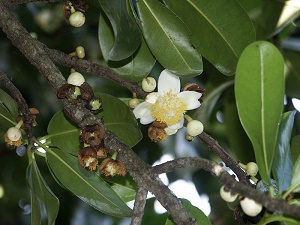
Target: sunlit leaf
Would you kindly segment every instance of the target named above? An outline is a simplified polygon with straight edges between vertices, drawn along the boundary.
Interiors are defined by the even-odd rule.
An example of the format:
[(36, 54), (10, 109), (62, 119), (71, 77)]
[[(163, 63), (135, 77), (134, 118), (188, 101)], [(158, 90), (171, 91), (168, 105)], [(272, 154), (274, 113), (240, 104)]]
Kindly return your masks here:
[[(59, 201), (52, 191), (50, 189), (44, 180), (41, 174), (35, 161), (34, 159), (31, 164), (28, 166), (27, 173), (27, 179), (31, 189), (32, 195), (32, 199), (37, 205), (35, 197), (36, 198), (41, 202), (42, 202), (45, 208), (47, 215), (48, 221), (48, 225), (50, 225), (54, 224), (58, 213), (59, 207)], [(34, 220), (38, 220), (38, 216), (37, 214), (41, 212), (33, 212), (35, 213)], [(38, 210), (39, 206), (35, 205), (35, 209)]]
[(284, 64), (282, 56), (275, 46), (268, 42), (260, 41), (251, 44), (246, 48), (242, 54), (238, 63), (235, 81), (235, 92), (239, 116), (243, 126), (253, 145), (255, 153), (256, 161), (258, 165), (260, 174), (264, 181), (269, 182), (270, 171), (275, 149), (275, 145), (283, 106), (284, 90)]
[(273, 174), (278, 185), (279, 189), (280, 192), (285, 191), (289, 188), (291, 180), (293, 165), (291, 158), (290, 144), (292, 128), (293, 128), (295, 113), (297, 112), (295, 111), (291, 112), (287, 112), (282, 115), (282, 117), (278, 134), (278, 138), (277, 140), (276, 147), (274, 155), (274, 159), (272, 168)]
[[(198, 208), (194, 206), (186, 199), (181, 199), (182, 202), (186, 210), (191, 213), (191, 214), (196, 220), (198, 225), (211, 225), (211, 223), (207, 216)], [(165, 224), (166, 225), (175, 225), (175, 223), (170, 219), (172, 218), (168, 218)]]
[(103, 0), (99, 0), (101, 7), (109, 19), (110, 22), (113, 29), (114, 35), (114, 43), (111, 49), (110, 48), (108, 59), (114, 61), (119, 61), (127, 58), (133, 54), (137, 49), (140, 45), (141, 41), (141, 33), (136, 24), (133, 20), (128, 13), (127, 8), (127, 2), (123, 0), (109, 0), (111, 1)]
[(246, 13), (239, 3), (235, 0), (220, 0), (216, 1), (198, 0), (163, 0), (173, 12), (180, 17), (192, 33), (192, 42), (199, 53), (211, 63), (221, 72), (226, 75), (233, 75), (235, 72), (238, 59), (240, 55), (246, 46), (255, 40), (255, 31), (251, 21)]
[(61, 150), (53, 149), (48, 151), (47, 152), (47, 158), (48, 164), (58, 180), (63, 184), (63, 187), (69, 190), (82, 200), (96, 209), (106, 214), (113, 216), (120, 217), (124, 217), (131, 216), (131, 210), (120, 198), (109, 185), (105, 182), (94, 172), (85, 170), (79, 165), (77, 157), (75, 157)]
[(106, 17), (101, 13), (99, 20), (98, 36), (102, 55), (106, 63), (118, 76), (124, 80), (132, 82), (140, 81), (149, 74), (151, 70), (155, 63), (155, 60), (143, 39), (140, 46), (134, 54), (123, 60), (119, 61), (109, 61), (109, 52), (112, 47), (114, 43), (114, 39), (113, 32)]
[(202, 59), (200, 55), (193, 46), (190, 40), (190, 34), (187, 28), (181, 20), (171, 11), (160, 2), (156, 0), (141, 0), (137, 2), (137, 7), (143, 33), (146, 41), (151, 51), (161, 65), (175, 74), (181, 76), (195, 76), (200, 74), (203, 70)]

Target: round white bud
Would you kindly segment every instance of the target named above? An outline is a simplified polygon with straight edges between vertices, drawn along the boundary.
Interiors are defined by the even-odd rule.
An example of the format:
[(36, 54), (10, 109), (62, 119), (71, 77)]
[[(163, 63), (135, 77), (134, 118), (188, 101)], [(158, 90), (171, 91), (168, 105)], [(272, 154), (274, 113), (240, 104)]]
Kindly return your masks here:
[(68, 83), (73, 85), (78, 86), (82, 85), (85, 81), (85, 79), (82, 74), (81, 74), (78, 72), (74, 72), (70, 74), (67, 80)]
[(139, 100), (137, 98), (133, 98), (129, 100), (128, 104), (130, 108), (134, 108), (139, 104)]
[(7, 132), (7, 136), (9, 139), (9, 140), (13, 141), (17, 141), (22, 137), (22, 133), (21, 133), (20, 129), (19, 129), (15, 127), (10, 127), (12, 128), (9, 128)]
[(142, 82), (142, 89), (146, 92), (151, 92), (155, 90), (156, 86), (156, 80), (152, 77), (147, 77), (143, 79)]
[(81, 12), (77, 11), (73, 13), (72, 13), (69, 18), (69, 21), (72, 26), (77, 27), (81, 27), (85, 22), (85, 15)]
[(200, 121), (196, 120), (194, 120), (190, 121), (187, 125), (187, 131), (190, 136), (194, 136), (193, 137), (198, 135), (202, 133), (204, 129), (204, 127), (202, 123)]
[(247, 174), (254, 177), (256, 176), (258, 172), (258, 168), (257, 164), (253, 162), (249, 162), (246, 166), (246, 169), (245, 170)]
[(82, 46), (78, 46), (76, 49), (76, 53), (78, 58), (84, 58), (85, 56), (85, 50)]
[(261, 204), (256, 202), (253, 200), (246, 197), (242, 199), (241, 198), (240, 203), (241, 207), (245, 214), (249, 215), (247, 216), (252, 216), (252, 217), (256, 216), (260, 213), (262, 209), (262, 205)]
[(224, 184), (220, 189), (220, 195), (223, 200), (227, 202), (234, 202), (236, 199), (238, 195), (239, 194), (231, 194), (231, 192), (229, 191), (224, 190)]

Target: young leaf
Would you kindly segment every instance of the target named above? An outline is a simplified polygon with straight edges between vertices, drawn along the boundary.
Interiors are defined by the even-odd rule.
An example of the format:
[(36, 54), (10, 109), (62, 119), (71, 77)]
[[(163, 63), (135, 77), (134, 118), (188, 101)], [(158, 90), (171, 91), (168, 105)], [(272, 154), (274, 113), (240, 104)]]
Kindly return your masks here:
[(149, 74), (154, 65), (156, 60), (155, 60), (147, 46), (143, 38), (140, 46), (134, 54), (127, 58), (121, 61), (109, 61), (109, 51), (113, 46), (114, 42), (114, 38), (112, 29), (109, 24), (109, 22), (105, 16), (101, 13), (99, 20), (98, 36), (99, 40), (100, 48), (104, 59), (106, 63), (118, 76), (124, 80), (132, 82), (136, 82), (140, 81)]
[(101, 7), (104, 11), (108, 18), (112, 26), (114, 34), (114, 44), (109, 53), (109, 60), (115, 61), (119, 61), (127, 58), (133, 54), (137, 49), (140, 45), (141, 41), (141, 34), (136, 24), (133, 20), (128, 14), (127, 9), (126, 1), (122, 0), (109, 0), (111, 1), (103, 0), (99, 0)]
[(131, 216), (131, 210), (120, 198), (107, 183), (102, 180), (95, 172), (88, 171), (84, 169), (79, 165), (77, 157), (75, 157), (61, 150), (56, 149), (52, 149), (47, 152), (47, 160), (50, 167), (55, 176), (63, 186), (69, 190), (82, 200), (96, 209), (104, 213), (112, 216), (121, 217), (126, 217)]
[[(31, 164), (30, 163), (27, 169), (27, 180), (30, 186), (32, 195), (32, 200), (33, 200), (35, 204), (38, 204), (37, 199), (42, 202), (45, 207), (47, 215), (48, 221), (48, 225), (53, 225), (55, 222), (58, 213), (59, 207), (59, 201), (47, 185), (39, 171), (38, 167), (35, 160), (33, 160)], [(34, 220), (38, 220), (38, 213), (41, 213), (39, 212), (33, 212), (35, 213)], [(38, 206), (37, 205), (35, 205), (35, 209), (38, 210)]]
[(294, 122), (294, 119), (296, 111), (292, 111), (294, 112), (287, 112), (282, 115), (282, 117), (278, 134), (278, 138), (277, 140), (276, 147), (274, 155), (274, 159), (272, 167), (273, 174), (277, 182), (279, 189), (280, 194), (282, 192), (280, 191), (285, 191), (289, 188), (291, 180), (293, 165), (291, 158), (290, 144), (291, 134)]
[(179, 17), (180, 17), (192, 33), (192, 42), (199, 53), (211, 63), (221, 72), (226, 75), (234, 75), (238, 59), (240, 55), (246, 46), (255, 40), (255, 31), (251, 21), (246, 13), (239, 3), (235, 0), (220, 0), (216, 1), (198, 0), (164, 0), (168, 7)]
[(137, 2), (137, 7), (145, 40), (153, 54), (162, 66), (179, 76), (196, 76), (203, 72), (203, 68), (202, 59), (200, 55), (192, 45), (190, 41), (190, 34), (187, 28), (181, 20), (171, 11), (157, 0), (141, 0)]
[[(191, 214), (196, 220), (198, 225), (211, 225), (211, 223), (207, 216), (198, 208), (194, 206), (186, 199), (181, 199), (182, 202), (187, 211), (191, 213)], [(164, 225), (175, 225), (175, 224), (169, 217)]]
[(235, 82), (235, 92), (239, 116), (243, 126), (253, 145), (256, 159), (262, 179), (268, 183), (270, 174), (271, 166), (274, 154), (279, 124), (283, 107), (284, 89), (284, 62), (282, 56), (275, 46), (268, 42), (263, 41), (259, 41), (251, 44), (245, 49), (240, 58), (237, 67)]

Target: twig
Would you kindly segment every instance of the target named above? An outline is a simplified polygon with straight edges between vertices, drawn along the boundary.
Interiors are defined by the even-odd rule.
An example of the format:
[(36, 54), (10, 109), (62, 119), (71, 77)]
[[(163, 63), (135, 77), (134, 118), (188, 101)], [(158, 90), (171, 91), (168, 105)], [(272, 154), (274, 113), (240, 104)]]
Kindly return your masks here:
[(142, 218), (144, 213), (144, 209), (146, 202), (147, 195), (148, 191), (146, 189), (139, 187), (138, 188), (136, 194), (134, 206), (133, 210), (133, 214), (132, 218), (131, 225), (140, 225), (142, 222)]
[(19, 111), (21, 112), (22, 118), (24, 125), (24, 129), (26, 132), (28, 138), (28, 142), (30, 145), (32, 149), (34, 149), (33, 134), (33, 125), (34, 119), (25, 100), (20, 92), (8, 78), (6, 74), (4, 72), (0, 71), (0, 80), (3, 84), (5, 88), (9, 91), (12, 96), (16, 101), (17, 102)]

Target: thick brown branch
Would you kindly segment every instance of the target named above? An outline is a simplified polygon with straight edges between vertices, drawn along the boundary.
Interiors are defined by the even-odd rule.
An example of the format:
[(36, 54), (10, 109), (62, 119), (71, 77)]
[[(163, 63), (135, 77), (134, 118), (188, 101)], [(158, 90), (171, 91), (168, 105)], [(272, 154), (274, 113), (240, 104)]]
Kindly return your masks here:
[(146, 202), (147, 195), (148, 191), (146, 189), (139, 187), (138, 188), (136, 194), (136, 196), (133, 210), (133, 214), (132, 218), (131, 225), (140, 225), (142, 222), (142, 218), (144, 213), (144, 209)]
[(243, 196), (256, 200), (255, 201), (260, 203), (268, 209), (268, 211), (275, 212), (277, 211), (300, 219), (300, 207), (295, 205), (291, 205), (282, 199), (270, 198), (267, 194), (261, 193), (245, 184), (237, 181), (230, 175), (224, 170), (221, 172), (216, 168), (221, 167), (215, 162), (210, 160), (199, 158), (193, 157), (195, 158), (182, 158), (173, 160), (153, 167), (154, 172), (159, 173), (165, 173), (173, 171), (178, 168), (194, 167), (203, 169), (210, 172), (218, 178), (222, 184), (226, 186), (233, 193), (238, 193)]

